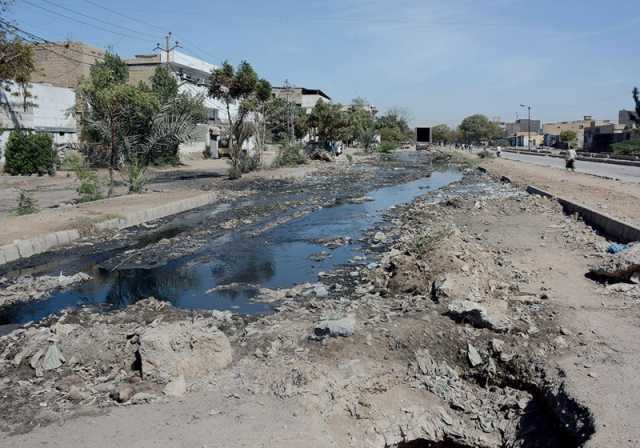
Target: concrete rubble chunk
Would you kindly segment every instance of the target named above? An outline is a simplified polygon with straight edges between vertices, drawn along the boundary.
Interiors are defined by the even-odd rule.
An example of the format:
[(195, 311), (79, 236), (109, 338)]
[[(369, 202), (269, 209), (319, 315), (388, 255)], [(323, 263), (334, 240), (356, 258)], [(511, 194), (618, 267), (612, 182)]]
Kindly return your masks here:
[(152, 378), (166, 383), (182, 375), (186, 379), (195, 379), (204, 377), (215, 371), (228, 367), (232, 361), (232, 348), (226, 335), (205, 321), (164, 323), (145, 328), (138, 336), (139, 345), (137, 353), (140, 360), (143, 378)]
[(321, 320), (314, 325), (314, 336), (317, 338), (323, 338), (328, 336), (333, 337), (348, 337), (354, 335), (355, 319), (352, 315), (337, 319), (333, 319)]
[(483, 364), (483, 360), (480, 354), (476, 348), (471, 344), (469, 342), (467, 349), (467, 354), (469, 362), (472, 367), (476, 367), (482, 364)]
[(467, 300), (457, 300), (450, 303), (448, 307), (448, 315), (457, 321), (467, 322), (478, 328), (488, 328), (499, 332), (508, 331), (511, 327), (511, 323), (501, 311), (496, 309), (491, 309), (481, 304)]
[(183, 396), (186, 392), (187, 387), (185, 379), (182, 374), (175, 379), (171, 381), (167, 384), (163, 390), (163, 393), (168, 396), (175, 397), (179, 397)]

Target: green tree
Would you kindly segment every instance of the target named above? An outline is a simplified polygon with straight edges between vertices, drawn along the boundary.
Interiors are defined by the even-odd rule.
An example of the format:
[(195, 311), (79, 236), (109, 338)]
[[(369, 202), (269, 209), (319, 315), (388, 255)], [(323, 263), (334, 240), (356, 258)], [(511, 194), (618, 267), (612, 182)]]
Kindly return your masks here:
[(635, 86), (632, 93), (635, 105), (635, 112), (631, 112), (631, 119), (635, 122), (636, 126), (636, 127), (640, 128), (640, 93), (639, 89)]
[(156, 68), (151, 79), (151, 87), (153, 92), (157, 97), (160, 103), (161, 104), (165, 104), (178, 95), (178, 83), (176, 79), (163, 64)]
[(438, 143), (449, 144), (455, 142), (455, 132), (445, 124), (441, 124), (433, 127), (432, 131), (432, 135), (433, 141)]
[(308, 124), (314, 135), (322, 146), (333, 142), (345, 139), (348, 133), (348, 118), (346, 113), (340, 104), (331, 104), (320, 100), (314, 107), (308, 119)]
[(480, 143), (485, 141), (492, 142), (503, 137), (504, 132), (497, 124), (491, 121), (485, 116), (480, 114), (475, 114), (464, 119), (459, 127), (460, 136), (463, 141), (468, 144), (475, 143)]
[[(229, 63), (225, 61), (220, 68), (214, 70), (210, 77), (209, 96), (221, 100), (225, 105), (229, 127), (230, 150), (233, 177), (241, 175), (243, 160), (246, 156), (243, 152), (242, 147), (246, 140), (250, 138), (255, 129), (248, 123), (259, 99), (260, 91), (266, 87), (267, 82), (259, 79), (257, 74), (251, 65), (244, 60), (235, 68)], [(232, 114), (232, 109), (236, 105), (238, 109), (237, 115)]]
[(4, 168), (5, 172), (12, 175), (29, 175), (34, 174), (43, 175), (47, 173), (51, 175), (55, 174), (56, 152), (53, 146), (53, 138), (48, 134), (38, 133), (34, 133), (22, 130), (15, 130), (10, 133), (6, 148), (5, 156), (6, 160)]
[(413, 130), (409, 127), (408, 120), (404, 114), (398, 109), (392, 109), (377, 119), (377, 125), (382, 143), (386, 143), (397, 144), (409, 140), (413, 140)]
[(575, 131), (569, 130), (565, 130), (560, 133), (560, 141), (567, 144), (570, 148), (577, 140), (577, 134)]
[(13, 0), (0, 0), (0, 34), (0, 88), (10, 91), (12, 87), (12, 82), (16, 83), (22, 94), (24, 100), (23, 105), (25, 109), (32, 102), (28, 101), (31, 96), (29, 92), (28, 85), (31, 79), (31, 74), (35, 68), (35, 63), (33, 47), (21, 39), (18, 35), (19, 29), (4, 19), (5, 15), (13, 4)]

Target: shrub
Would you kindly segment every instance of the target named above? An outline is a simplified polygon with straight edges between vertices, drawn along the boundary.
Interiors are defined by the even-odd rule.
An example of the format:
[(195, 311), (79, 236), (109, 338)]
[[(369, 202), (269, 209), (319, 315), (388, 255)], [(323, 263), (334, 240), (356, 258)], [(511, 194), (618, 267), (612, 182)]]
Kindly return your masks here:
[(53, 147), (53, 139), (49, 134), (33, 133), (21, 130), (15, 130), (11, 132), (6, 148), (5, 155), (6, 160), (4, 170), (11, 175), (28, 175), (35, 174), (42, 175), (46, 174), (55, 175), (56, 157), (56, 153)]
[(141, 193), (147, 183), (148, 179), (146, 176), (146, 166), (137, 159), (133, 158), (128, 162), (126, 166), (127, 170), (127, 180), (129, 184), (129, 193)]
[(308, 162), (307, 157), (305, 156), (303, 147), (295, 144), (287, 145), (280, 148), (277, 156), (273, 162), (272, 166), (277, 168), (278, 167), (290, 167), (305, 164)]
[(353, 163), (353, 156), (350, 154), (346, 154), (346, 157), (348, 161), (350, 164)]
[(26, 215), (35, 213), (38, 211), (38, 207), (37, 200), (28, 192), (21, 190), (19, 194), (17, 206), (13, 211), (16, 215)]
[(478, 153), (478, 157), (482, 159), (488, 159), (495, 158), (495, 154), (491, 151), (487, 149), (484, 149)]
[(71, 171), (75, 172), (79, 167), (85, 164), (85, 157), (77, 151), (70, 151), (65, 154), (58, 164), (58, 169), (65, 171)]
[(640, 137), (635, 137), (630, 140), (610, 145), (612, 149), (615, 154), (626, 155), (640, 155)]
[(383, 154), (389, 154), (395, 150), (397, 146), (397, 145), (392, 143), (386, 142), (382, 142), (378, 147), (378, 151)]
[(71, 170), (73, 171), (80, 183), (80, 184), (77, 190), (80, 196), (80, 202), (90, 202), (104, 198), (103, 187), (104, 189), (104, 183), (98, 176), (97, 172), (89, 168), (85, 157), (80, 154), (78, 154), (68, 161)]
[(248, 173), (252, 171), (258, 170), (261, 166), (261, 161), (260, 154), (261, 153), (257, 152), (253, 155), (249, 155), (247, 152), (243, 151), (236, 160), (232, 160), (232, 167), (228, 170), (228, 175), (230, 179), (236, 179), (240, 178), (243, 174)]

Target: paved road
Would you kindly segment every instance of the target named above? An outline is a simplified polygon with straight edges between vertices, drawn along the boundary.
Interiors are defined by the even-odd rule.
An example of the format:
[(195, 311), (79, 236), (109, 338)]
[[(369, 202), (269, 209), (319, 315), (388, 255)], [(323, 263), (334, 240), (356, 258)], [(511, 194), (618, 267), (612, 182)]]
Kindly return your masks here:
[[(619, 179), (623, 181), (630, 182), (640, 183), (640, 167), (617, 165), (603, 163), (582, 161), (576, 161), (576, 171), (591, 174), (610, 177)], [(565, 160), (552, 157), (528, 155), (503, 152), (502, 157), (506, 159), (521, 161), (541, 166), (565, 169)]]

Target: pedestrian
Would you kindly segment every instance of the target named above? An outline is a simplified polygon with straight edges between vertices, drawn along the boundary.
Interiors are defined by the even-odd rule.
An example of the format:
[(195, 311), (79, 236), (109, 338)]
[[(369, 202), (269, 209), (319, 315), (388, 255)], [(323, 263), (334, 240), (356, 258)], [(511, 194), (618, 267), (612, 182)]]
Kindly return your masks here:
[(496, 155), (499, 159), (501, 156), (502, 149), (501, 146), (497, 146), (496, 153)]
[(573, 148), (569, 147), (566, 154), (566, 167), (567, 171), (571, 171), (575, 172), (575, 163), (577, 156), (576, 152)]

